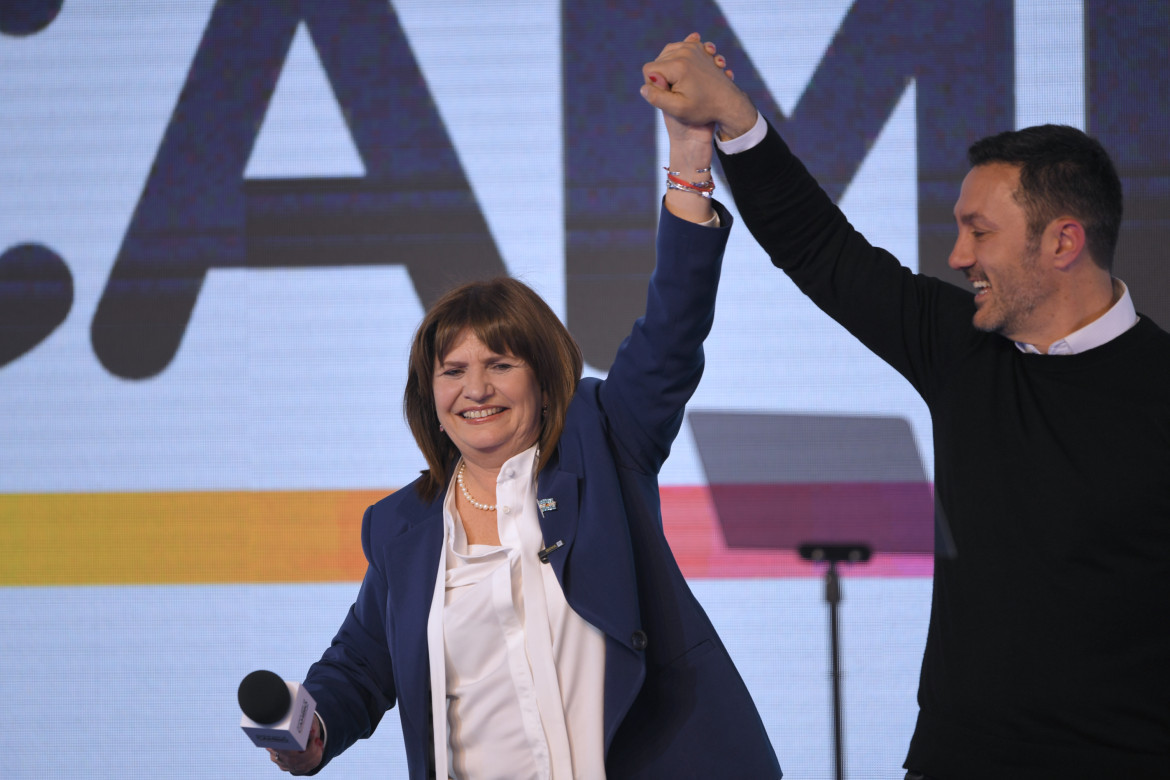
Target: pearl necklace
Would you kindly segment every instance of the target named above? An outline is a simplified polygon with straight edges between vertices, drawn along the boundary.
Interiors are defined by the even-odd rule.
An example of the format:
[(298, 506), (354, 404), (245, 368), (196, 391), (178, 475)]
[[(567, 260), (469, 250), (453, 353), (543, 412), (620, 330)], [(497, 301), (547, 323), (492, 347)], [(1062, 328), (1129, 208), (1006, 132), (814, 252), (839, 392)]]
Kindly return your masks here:
[(492, 504), (491, 505), (479, 502), (471, 496), (465, 485), (464, 478), (465, 462), (461, 462), (457, 474), (457, 481), (463, 496), (473, 507), (485, 511), (492, 511), (496, 510), (496, 505)]

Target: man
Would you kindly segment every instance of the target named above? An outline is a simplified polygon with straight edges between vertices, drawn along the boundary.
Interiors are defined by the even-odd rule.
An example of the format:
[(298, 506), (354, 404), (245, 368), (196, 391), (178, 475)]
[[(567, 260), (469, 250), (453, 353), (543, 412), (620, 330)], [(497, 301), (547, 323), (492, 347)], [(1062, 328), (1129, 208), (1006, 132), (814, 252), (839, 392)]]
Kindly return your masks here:
[(1135, 311), (1128, 289), (1110, 273), (1122, 210), (1120, 181), (1100, 144), (1072, 127), (1044, 126), (996, 135), (976, 143), (954, 212), (959, 233), (948, 262), (969, 280), (966, 289), (912, 273), (856, 232), (738, 87), (713, 46), (692, 35), (644, 67), (646, 101), (686, 124), (717, 122), (721, 162), (744, 222), (772, 260), (818, 305), (910, 381), (932, 411), (937, 505), (951, 528), (957, 556), (936, 559), (932, 611), (918, 694), (920, 712), (905, 764), (908, 779), (967, 780), (1026, 778), (1170, 778), (1170, 390), (1170, 335)]

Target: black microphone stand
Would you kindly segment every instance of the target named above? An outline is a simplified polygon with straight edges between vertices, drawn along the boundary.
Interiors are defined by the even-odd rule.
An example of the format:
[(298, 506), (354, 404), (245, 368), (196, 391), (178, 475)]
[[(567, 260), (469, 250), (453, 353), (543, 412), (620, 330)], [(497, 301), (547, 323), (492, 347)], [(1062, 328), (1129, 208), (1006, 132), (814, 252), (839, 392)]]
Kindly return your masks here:
[(839, 544), (806, 543), (799, 546), (798, 550), (801, 558), (815, 563), (828, 562), (828, 567), (825, 574), (825, 599), (829, 606), (831, 671), (833, 714), (834, 774), (836, 780), (844, 780), (841, 688), (841, 670), (838, 619), (838, 606), (841, 599), (840, 582), (837, 567), (838, 562), (867, 562), (871, 556), (871, 548), (865, 544)]

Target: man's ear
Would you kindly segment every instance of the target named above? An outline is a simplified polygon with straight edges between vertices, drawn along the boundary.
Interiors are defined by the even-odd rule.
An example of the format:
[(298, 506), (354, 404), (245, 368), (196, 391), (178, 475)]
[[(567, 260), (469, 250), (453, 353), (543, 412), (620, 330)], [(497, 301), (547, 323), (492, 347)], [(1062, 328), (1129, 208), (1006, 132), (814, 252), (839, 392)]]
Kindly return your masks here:
[(1046, 231), (1048, 242), (1052, 252), (1052, 258), (1054, 267), (1059, 270), (1068, 270), (1071, 265), (1086, 252), (1086, 245), (1085, 230), (1081, 220), (1068, 216), (1062, 216), (1052, 221)]

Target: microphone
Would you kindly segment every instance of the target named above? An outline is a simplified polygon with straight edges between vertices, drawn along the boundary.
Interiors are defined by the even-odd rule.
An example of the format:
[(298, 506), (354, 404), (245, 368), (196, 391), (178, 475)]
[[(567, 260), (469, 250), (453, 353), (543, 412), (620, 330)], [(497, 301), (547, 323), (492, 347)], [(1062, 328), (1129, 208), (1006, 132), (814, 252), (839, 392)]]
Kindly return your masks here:
[(315, 699), (297, 682), (287, 682), (271, 671), (257, 670), (244, 677), (238, 689), (238, 700), (242, 712), (241, 727), (256, 746), (282, 750), (304, 750), (309, 740), (316, 707)]

